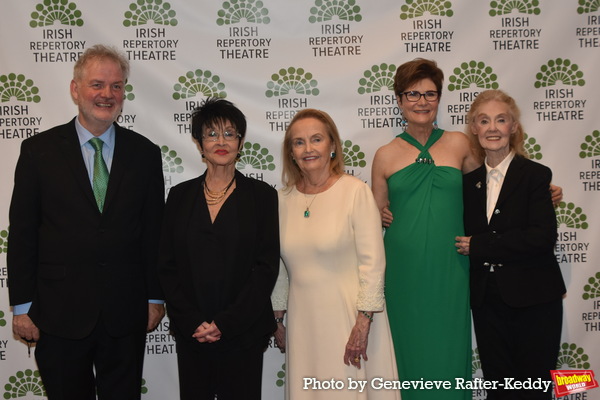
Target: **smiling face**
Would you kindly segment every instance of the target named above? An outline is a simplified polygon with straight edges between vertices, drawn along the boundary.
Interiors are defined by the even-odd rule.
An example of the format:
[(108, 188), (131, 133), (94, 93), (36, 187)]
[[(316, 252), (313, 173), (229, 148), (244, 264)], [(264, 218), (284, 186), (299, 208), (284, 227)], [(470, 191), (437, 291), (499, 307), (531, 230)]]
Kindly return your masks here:
[[(226, 140), (224, 134), (226, 131), (231, 133), (236, 132), (236, 127), (229, 121), (226, 120), (221, 123), (210, 126), (203, 126), (202, 131), (202, 149), (206, 162), (210, 164), (214, 167), (219, 166), (227, 166), (235, 163), (238, 151), (241, 147), (240, 139), (236, 135), (234, 140)], [(211, 136), (212, 131), (217, 134), (217, 141), (212, 141), (209, 139), (203, 139)]]
[(290, 137), (292, 152), (292, 157), (295, 161), (303, 174), (318, 173), (328, 173), (330, 168), (331, 154), (334, 150), (334, 144), (330, 136), (324, 123), (314, 118), (308, 117), (297, 121), (290, 127), (291, 133)]
[(121, 112), (123, 104), (125, 79), (120, 66), (117, 62), (110, 59), (91, 59), (83, 68), (81, 76), (71, 82), (70, 92), (79, 109), (79, 122), (94, 135), (99, 136), (113, 123)]
[(496, 155), (505, 156), (510, 152), (510, 145), (511, 135), (515, 134), (517, 130), (518, 124), (511, 115), (509, 106), (503, 102), (495, 100), (491, 100), (480, 105), (475, 116), (471, 124), (471, 131), (477, 138), (479, 143), (487, 153), (485, 154), (495, 153)]
[[(405, 95), (397, 96), (398, 104), (404, 117), (408, 122), (409, 126), (426, 126), (430, 127), (436, 119), (439, 103), (439, 97), (437, 100), (430, 102), (425, 99), (425, 96), (421, 96), (417, 102), (412, 102), (408, 101)], [(408, 87), (404, 92), (415, 91), (422, 93), (430, 91), (438, 91), (432, 79), (426, 78)]]

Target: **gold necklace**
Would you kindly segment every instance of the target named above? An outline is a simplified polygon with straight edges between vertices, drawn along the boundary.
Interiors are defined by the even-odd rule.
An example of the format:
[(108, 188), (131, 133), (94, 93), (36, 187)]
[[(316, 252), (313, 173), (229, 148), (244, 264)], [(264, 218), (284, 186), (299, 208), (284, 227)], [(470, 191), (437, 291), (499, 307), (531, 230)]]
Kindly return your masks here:
[(219, 203), (223, 200), (233, 183), (235, 179), (235, 173), (233, 177), (224, 190), (214, 192), (209, 189), (207, 185), (207, 179), (204, 180), (204, 191), (206, 199), (206, 203), (209, 205), (214, 205)]
[(309, 218), (310, 216), (310, 207), (316, 198), (318, 194), (318, 193), (314, 195), (314, 196), (310, 202), (309, 204), (306, 197), (306, 193), (304, 193), (305, 200), (306, 206), (306, 208), (304, 212), (304, 218)]

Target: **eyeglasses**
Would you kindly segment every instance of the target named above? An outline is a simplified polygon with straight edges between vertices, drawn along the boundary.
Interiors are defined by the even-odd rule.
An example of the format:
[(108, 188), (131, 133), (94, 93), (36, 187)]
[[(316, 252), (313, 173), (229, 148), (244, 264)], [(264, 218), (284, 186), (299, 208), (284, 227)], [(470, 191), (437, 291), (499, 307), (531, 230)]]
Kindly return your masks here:
[(220, 133), (213, 130), (202, 134), (202, 140), (204, 141), (208, 141), (215, 142), (218, 140), (219, 136), (221, 136), (227, 141), (233, 141), (238, 139), (242, 136), (234, 130), (227, 130), (221, 133)]
[(417, 91), (409, 91), (401, 93), (401, 95), (405, 95), (407, 100), (411, 102), (415, 102), (419, 101), (421, 97), (424, 97), (426, 101), (431, 102), (433, 102), (439, 99), (439, 92), (437, 91), (427, 91), (423, 93), (421, 93)]

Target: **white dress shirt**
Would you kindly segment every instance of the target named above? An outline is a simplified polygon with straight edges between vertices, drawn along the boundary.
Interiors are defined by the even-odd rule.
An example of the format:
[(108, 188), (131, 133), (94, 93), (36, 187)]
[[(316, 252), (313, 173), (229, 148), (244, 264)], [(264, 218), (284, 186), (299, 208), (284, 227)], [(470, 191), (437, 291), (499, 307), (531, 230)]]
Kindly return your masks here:
[(500, 192), (509, 166), (514, 157), (515, 154), (512, 150), (507, 157), (499, 164), (492, 169), (488, 164), (486, 156), (485, 163), (487, 174), (486, 182), (487, 186), (487, 191), (486, 195), (487, 200), (486, 207), (488, 222), (489, 223), (493, 214), (498, 198)]

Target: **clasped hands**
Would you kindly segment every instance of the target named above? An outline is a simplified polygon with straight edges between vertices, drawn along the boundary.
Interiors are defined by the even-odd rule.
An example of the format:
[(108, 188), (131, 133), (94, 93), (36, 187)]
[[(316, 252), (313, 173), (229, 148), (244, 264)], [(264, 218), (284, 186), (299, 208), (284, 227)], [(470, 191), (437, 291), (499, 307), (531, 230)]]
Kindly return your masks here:
[(196, 339), (199, 343), (213, 343), (221, 339), (221, 332), (214, 322), (209, 323), (205, 320), (195, 331), (192, 337)]

